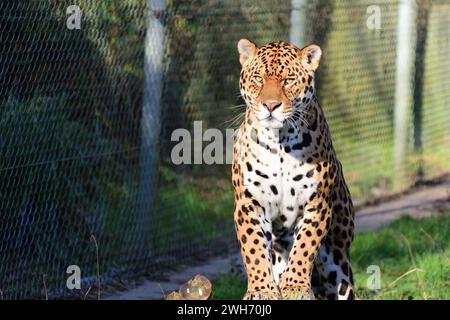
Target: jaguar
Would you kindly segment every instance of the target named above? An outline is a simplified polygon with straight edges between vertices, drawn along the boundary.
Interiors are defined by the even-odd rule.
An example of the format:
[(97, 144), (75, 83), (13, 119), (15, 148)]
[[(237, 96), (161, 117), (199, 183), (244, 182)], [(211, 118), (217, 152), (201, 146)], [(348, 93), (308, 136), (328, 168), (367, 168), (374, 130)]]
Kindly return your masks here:
[(350, 192), (344, 178), (342, 166), (336, 156), (327, 122), (316, 95), (315, 75), (322, 53), (320, 46), (312, 44), (301, 49), (291, 44), (281, 41), (259, 46), (247, 39), (241, 39), (237, 44), (241, 68), (239, 86), (241, 95), (246, 105), (244, 118), (235, 135), (232, 166), (232, 181), (235, 199), (234, 221), (241, 254), (247, 275), (247, 293), (243, 296), (245, 300), (286, 299), (296, 300), (313, 299), (354, 299), (354, 283), (350, 258), (350, 249), (354, 234), (354, 210)]

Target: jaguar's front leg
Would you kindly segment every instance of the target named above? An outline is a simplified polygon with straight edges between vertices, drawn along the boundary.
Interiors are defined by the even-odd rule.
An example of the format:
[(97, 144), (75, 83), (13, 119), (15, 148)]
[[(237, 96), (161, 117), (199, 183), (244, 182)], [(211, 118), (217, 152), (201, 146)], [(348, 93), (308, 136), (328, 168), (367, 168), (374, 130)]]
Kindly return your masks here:
[(244, 297), (244, 300), (257, 300), (280, 299), (281, 297), (279, 289), (274, 280), (273, 276), (271, 260), (271, 226), (270, 219), (267, 219), (265, 209), (259, 205), (258, 201), (247, 198), (244, 196), (242, 200), (236, 202), (236, 206), (234, 215), (236, 230), (241, 249), (241, 253), (246, 269), (248, 277), (248, 283), (247, 292)]
[(331, 214), (331, 208), (328, 197), (320, 196), (315, 196), (317, 197), (305, 205), (303, 217), (297, 223), (295, 227), (294, 238), (294, 242), (290, 253), (287, 267), (281, 278), (280, 287), (283, 299), (304, 300), (314, 299), (314, 295), (311, 288), (311, 276), (315, 260), (320, 248), (321, 241), (326, 236), (329, 226)]

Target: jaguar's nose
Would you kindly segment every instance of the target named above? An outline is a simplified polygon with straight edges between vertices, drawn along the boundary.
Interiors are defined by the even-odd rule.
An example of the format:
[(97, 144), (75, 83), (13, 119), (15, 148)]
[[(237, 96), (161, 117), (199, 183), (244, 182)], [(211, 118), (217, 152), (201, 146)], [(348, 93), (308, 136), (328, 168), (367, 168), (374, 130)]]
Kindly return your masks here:
[(267, 100), (263, 102), (263, 106), (270, 112), (273, 112), (275, 109), (279, 108), (282, 104), (282, 102), (275, 100)]

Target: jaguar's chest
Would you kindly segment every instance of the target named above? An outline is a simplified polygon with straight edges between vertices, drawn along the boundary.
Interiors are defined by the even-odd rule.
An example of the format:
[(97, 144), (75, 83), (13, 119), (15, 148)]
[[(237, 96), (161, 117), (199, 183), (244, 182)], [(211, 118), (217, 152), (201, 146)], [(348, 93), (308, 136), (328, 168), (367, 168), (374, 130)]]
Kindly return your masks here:
[(245, 153), (240, 159), (243, 176), (243, 183), (245, 188), (266, 210), (272, 221), (278, 220), (282, 222), (284, 226), (291, 227), (303, 209), (306, 203), (317, 191), (319, 180), (319, 175), (317, 171), (317, 165), (312, 158), (316, 147), (309, 132), (304, 133), (283, 131), (274, 132), (266, 129), (259, 130), (251, 128), (250, 135), (246, 136), (240, 150)]

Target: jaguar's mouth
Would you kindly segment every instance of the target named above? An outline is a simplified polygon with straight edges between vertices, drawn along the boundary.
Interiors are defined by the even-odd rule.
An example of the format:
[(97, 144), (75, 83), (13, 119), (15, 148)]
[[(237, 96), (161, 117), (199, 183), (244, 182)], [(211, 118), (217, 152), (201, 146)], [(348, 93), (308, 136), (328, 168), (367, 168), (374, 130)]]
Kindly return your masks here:
[(266, 117), (265, 118), (260, 120), (260, 123), (262, 127), (269, 128), (278, 129), (282, 127), (283, 127), (283, 122), (271, 115)]

